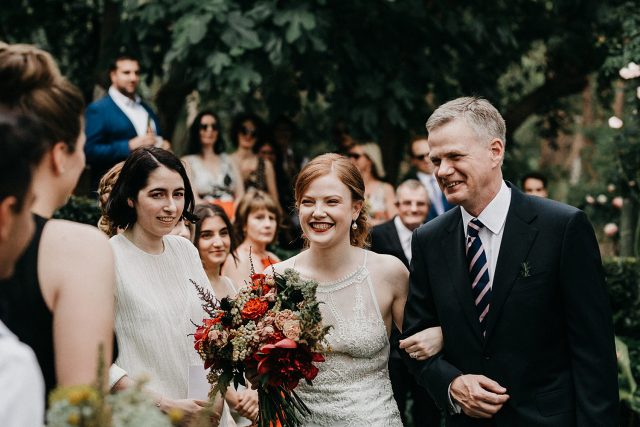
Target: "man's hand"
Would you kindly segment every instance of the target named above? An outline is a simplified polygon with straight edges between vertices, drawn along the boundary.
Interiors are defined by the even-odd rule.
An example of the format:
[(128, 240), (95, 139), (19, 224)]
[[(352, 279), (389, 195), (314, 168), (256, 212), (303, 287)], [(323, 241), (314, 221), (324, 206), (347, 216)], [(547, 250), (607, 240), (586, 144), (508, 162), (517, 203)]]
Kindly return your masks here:
[(137, 148), (144, 146), (152, 146), (156, 144), (156, 139), (154, 135), (148, 132), (147, 134), (135, 137), (129, 141), (129, 147), (131, 151), (135, 150)]
[(452, 399), (459, 404), (466, 415), (476, 418), (490, 418), (497, 413), (508, 400), (507, 390), (496, 382), (482, 375), (462, 375), (453, 380), (451, 384), (450, 391)]

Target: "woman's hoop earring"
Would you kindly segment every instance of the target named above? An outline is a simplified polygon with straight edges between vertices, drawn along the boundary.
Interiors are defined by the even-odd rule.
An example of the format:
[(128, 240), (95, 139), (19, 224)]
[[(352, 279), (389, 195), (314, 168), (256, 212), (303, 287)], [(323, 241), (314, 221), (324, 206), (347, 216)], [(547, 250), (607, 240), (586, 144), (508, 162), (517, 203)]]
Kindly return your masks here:
[(354, 229), (354, 231), (358, 229), (358, 226), (355, 220), (351, 222), (353, 223), (352, 224), (351, 227), (353, 231)]

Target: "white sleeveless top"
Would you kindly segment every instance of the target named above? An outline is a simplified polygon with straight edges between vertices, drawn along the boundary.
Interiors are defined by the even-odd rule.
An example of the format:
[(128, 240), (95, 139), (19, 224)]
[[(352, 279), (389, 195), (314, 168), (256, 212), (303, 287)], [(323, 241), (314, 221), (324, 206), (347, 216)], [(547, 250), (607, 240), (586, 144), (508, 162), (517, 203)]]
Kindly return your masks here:
[(215, 174), (203, 163), (202, 158), (198, 155), (188, 155), (183, 158), (188, 162), (193, 174), (192, 181), (193, 190), (202, 198), (208, 201), (214, 200), (229, 201), (234, 201), (236, 193), (241, 182), (240, 177), (236, 176), (235, 170), (232, 167), (232, 161), (226, 153), (221, 153), (219, 156), (219, 167)]
[(366, 266), (368, 251), (364, 250), (364, 263), (350, 274), (337, 281), (318, 284), (317, 293), (324, 324), (333, 326), (327, 337), (332, 351), (325, 354), (326, 362), (318, 363), (319, 373), (310, 387), (302, 380), (296, 391), (312, 413), (306, 417), (303, 425), (307, 427), (326, 426), (390, 427), (403, 426), (392, 391), (388, 370), (388, 363), (390, 346), (386, 328), (378, 305), (369, 271)]

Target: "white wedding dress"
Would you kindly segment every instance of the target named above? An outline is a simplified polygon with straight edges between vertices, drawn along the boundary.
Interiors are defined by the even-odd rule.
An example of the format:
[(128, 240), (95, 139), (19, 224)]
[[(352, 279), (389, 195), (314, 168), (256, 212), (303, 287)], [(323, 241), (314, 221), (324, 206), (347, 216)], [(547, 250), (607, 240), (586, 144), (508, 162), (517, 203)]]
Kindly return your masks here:
[(390, 346), (386, 328), (376, 299), (371, 276), (366, 266), (368, 251), (364, 251), (364, 262), (357, 270), (340, 280), (318, 285), (317, 299), (323, 302), (320, 306), (324, 324), (333, 326), (327, 338), (332, 350), (325, 355), (327, 361), (316, 364), (320, 371), (310, 387), (303, 380), (295, 391), (312, 411), (302, 424), (307, 427), (325, 426), (390, 427), (403, 426), (392, 391), (388, 370), (388, 363)]

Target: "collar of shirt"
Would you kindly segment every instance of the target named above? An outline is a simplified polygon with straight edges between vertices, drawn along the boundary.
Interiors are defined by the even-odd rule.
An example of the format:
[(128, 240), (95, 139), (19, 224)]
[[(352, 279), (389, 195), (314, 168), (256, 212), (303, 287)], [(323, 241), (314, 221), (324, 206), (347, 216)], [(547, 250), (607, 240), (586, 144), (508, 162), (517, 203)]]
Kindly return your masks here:
[[(480, 214), (477, 218), (482, 222), (483, 225), (495, 235), (500, 234), (505, 223), (511, 200), (511, 191), (503, 180), (500, 190), (492, 200)], [(470, 214), (462, 207), (461, 208), (462, 217), (465, 234), (469, 222), (475, 217)]]
[(130, 108), (134, 108), (141, 105), (141, 99), (139, 95), (135, 95), (134, 99), (129, 98), (116, 89), (114, 86), (110, 86), (108, 93), (117, 105), (118, 104), (124, 105)]
[(408, 261), (411, 261), (411, 240), (413, 232), (404, 225), (397, 214), (394, 218), (394, 224), (401, 244), (406, 257)]

